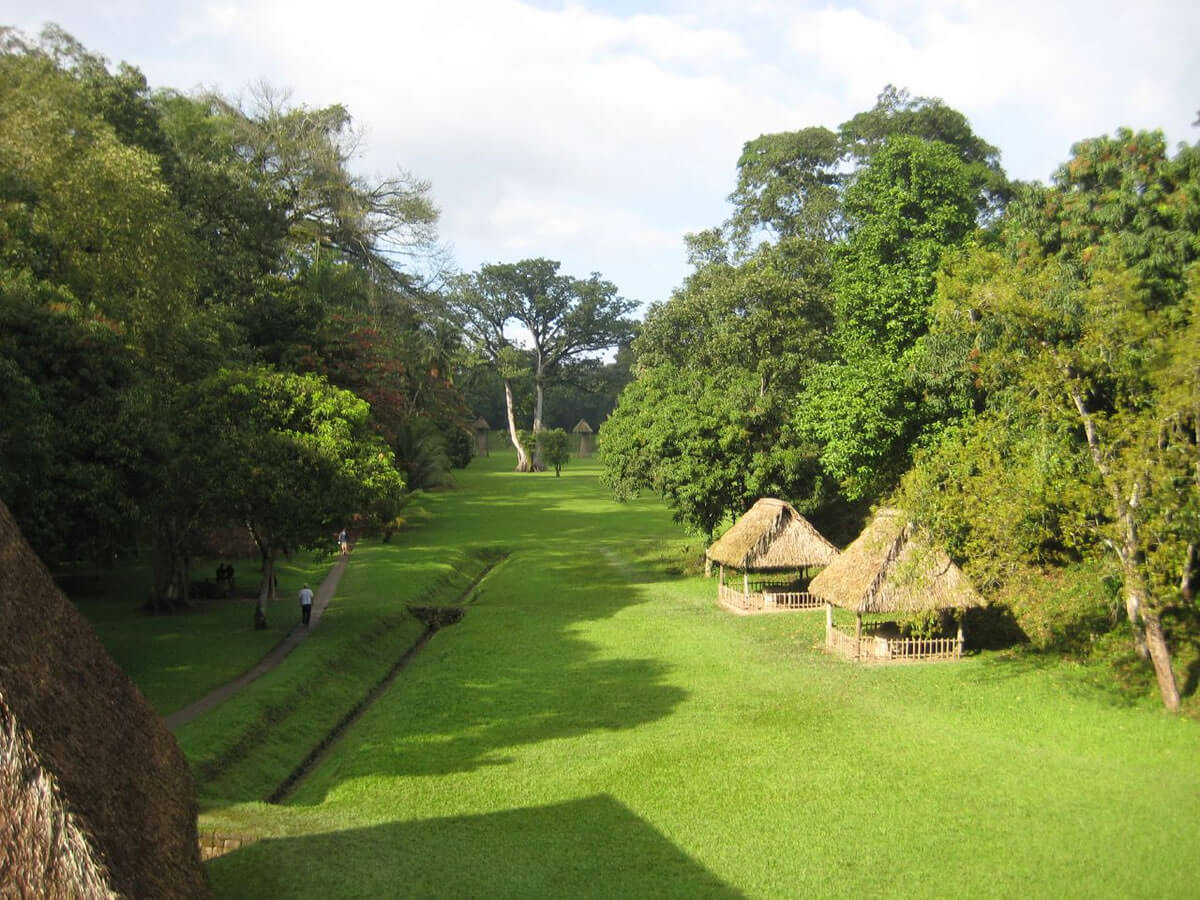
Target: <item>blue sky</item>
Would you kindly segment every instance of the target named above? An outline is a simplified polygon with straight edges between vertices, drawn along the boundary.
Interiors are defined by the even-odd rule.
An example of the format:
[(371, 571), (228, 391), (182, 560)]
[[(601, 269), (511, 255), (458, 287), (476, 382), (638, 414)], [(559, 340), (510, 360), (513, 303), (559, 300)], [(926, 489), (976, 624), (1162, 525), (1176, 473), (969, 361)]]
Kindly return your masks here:
[(1128, 127), (1164, 130), (1171, 145), (1200, 140), (1194, 121), (1200, 108), (1200, 3), (1156, 0), (1147, 3), (1026, 0), (826, 3), (762, 0), (637, 3), (497, 0), (395, 0), (389, 3), (271, 0), (168, 3), (145, 0), (0, 0), (0, 21), (32, 33), (54, 20), (94, 52), (139, 66), (154, 87), (213, 87), (234, 96), (263, 80), (309, 106), (343, 102), (366, 133), (358, 168), (368, 174), (389, 174), (399, 167), (429, 181), (442, 214), (440, 232), (462, 270), (539, 255), (560, 260), (571, 275), (599, 272), (640, 303), (666, 299), (687, 273), (682, 235), (723, 221), (741, 145), (761, 134), (815, 125), (835, 126), (867, 107), (889, 81), (923, 96), (938, 96), (967, 115), (977, 133), (998, 147), (1010, 176), (1046, 181), (1077, 140)]

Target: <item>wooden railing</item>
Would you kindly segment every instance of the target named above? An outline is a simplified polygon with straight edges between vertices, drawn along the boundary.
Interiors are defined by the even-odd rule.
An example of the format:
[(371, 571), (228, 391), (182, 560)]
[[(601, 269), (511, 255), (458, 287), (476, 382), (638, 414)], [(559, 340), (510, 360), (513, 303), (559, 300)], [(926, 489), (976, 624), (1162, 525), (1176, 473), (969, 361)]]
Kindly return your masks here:
[(731, 608), (746, 611), (756, 610), (760, 607), (750, 605), (756, 600), (761, 605), (761, 594), (751, 594), (748, 599), (743, 591), (735, 589), (727, 585), (718, 585), (718, 598), (721, 603)]
[(730, 585), (718, 585), (718, 599), (723, 605), (736, 610), (747, 612), (767, 612), (797, 610), (812, 610), (824, 608), (824, 601), (814, 595), (804, 592), (792, 592), (752, 591), (748, 594)]
[(827, 646), (832, 649), (851, 659), (857, 658), (859, 641), (835, 628), (827, 630)]
[(957, 637), (920, 638), (887, 638), (865, 632), (859, 641), (835, 627), (827, 631), (827, 647), (849, 658), (870, 661), (914, 661), (961, 658), (963, 646)]
[(763, 609), (768, 610), (806, 610), (823, 608), (825, 602), (815, 595), (805, 592), (783, 592), (777, 593), (768, 591), (763, 593)]

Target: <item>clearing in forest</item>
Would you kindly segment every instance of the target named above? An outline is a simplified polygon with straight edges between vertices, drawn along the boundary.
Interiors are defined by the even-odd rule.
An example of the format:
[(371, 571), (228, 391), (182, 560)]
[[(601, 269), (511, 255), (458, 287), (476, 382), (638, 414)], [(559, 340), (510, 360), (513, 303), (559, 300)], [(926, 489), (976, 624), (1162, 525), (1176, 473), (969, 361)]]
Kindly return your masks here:
[[(984, 653), (954, 665), (865, 668), (822, 654), (823, 613), (735, 618), (718, 609), (712, 583), (698, 574), (671, 575), (685, 556), (698, 561), (703, 543), (683, 536), (660, 504), (645, 499), (622, 507), (606, 499), (590, 460), (572, 460), (561, 477), (511, 473), (512, 458), (492, 455), (458, 475), (461, 489), (428, 497), (428, 518), (383, 545), (359, 546), (318, 633), (236, 699), (181, 730), (180, 739), (201, 778), (202, 828), (261, 838), (207, 865), (217, 897), (832, 896), (1183, 896), (1194, 892), (1193, 861), (1200, 851), (1200, 725), (1161, 713), (1154, 698), (1130, 705), (1097, 685), (1084, 669), (1020, 653)], [(432, 593), (454, 599), (449, 581), (472, 582), (487, 551), (508, 553), (471, 592), (462, 622), (442, 628), (327, 752), (283, 804), (262, 803), (262, 772), (286, 771), (301, 748), (281, 737), (297, 714), (272, 720), (269, 710), (309, 709), (304, 679), (354, 680), (358, 658), (403, 653), (420, 628), (399, 624), (404, 606)], [(382, 604), (396, 611), (390, 637), (344, 644), (336, 666), (313, 655), (339, 643), (339, 623)], [(221, 745), (221, 734), (241, 714), (281, 739), (240, 755)], [(347, 684), (348, 697), (371, 686)]]

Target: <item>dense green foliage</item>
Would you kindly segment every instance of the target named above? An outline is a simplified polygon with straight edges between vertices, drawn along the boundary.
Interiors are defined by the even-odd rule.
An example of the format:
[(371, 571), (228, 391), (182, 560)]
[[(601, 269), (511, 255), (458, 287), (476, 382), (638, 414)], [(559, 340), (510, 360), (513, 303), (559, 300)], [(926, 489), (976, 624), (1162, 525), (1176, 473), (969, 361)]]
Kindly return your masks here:
[(461, 339), (425, 282), (437, 260), (435, 208), (427, 184), (405, 173), (369, 182), (350, 169), (360, 141), (346, 108), (291, 106), (263, 88), (246, 107), (217, 96), (151, 89), (139, 71), (126, 63), (115, 69), (52, 26), (34, 42), (6, 28), (0, 50), (0, 369), (6, 415), (0, 438), (0, 492), (41, 556), (52, 564), (84, 559), (111, 560), (149, 546), (157, 559), (151, 604), (163, 610), (188, 602), (191, 559), (204, 548), (206, 532), (233, 523), (248, 525), (263, 549), (265, 586), (275, 552), (321, 541), (356, 512), (394, 520), (403, 470), (414, 489), (444, 483), (452, 459), (462, 466), (469, 411), (450, 379)]
[[(966, 118), (939, 101), (887, 88), (873, 109), (852, 117), (835, 132), (819, 127), (760, 137), (744, 145), (729, 222), (687, 239), (695, 271), (665, 304), (652, 307), (634, 348), (633, 381), (600, 434), (606, 481), (619, 499), (650, 489), (667, 500), (681, 521), (706, 535), (765, 495), (783, 496), (821, 523), (845, 518), (844, 503), (902, 503), (918, 524), (931, 530), (991, 598), (1009, 607), (1036, 643), (1081, 649), (1078, 633), (1100, 634), (1114, 626), (1111, 585), (1118, 585), (1138, 650), (1152, 662), (1166, 707), (1176, 709), (1184, 664), (1195, 657), (1200, 571), (1200, 383), (1195, 362), (1200, 211), (1200, 147), (1185, 147), (1169, 158), (1161, 134), (1128, 131), (1079, 143), (1050, 186), (1008, 184), (996, 149), (974, 135)], [(1039, 582), (1059, 583), (1063, 576), (1089, 588), (1039, 591)], [(1059, 605), (1051, 596), (1084, 598)]]

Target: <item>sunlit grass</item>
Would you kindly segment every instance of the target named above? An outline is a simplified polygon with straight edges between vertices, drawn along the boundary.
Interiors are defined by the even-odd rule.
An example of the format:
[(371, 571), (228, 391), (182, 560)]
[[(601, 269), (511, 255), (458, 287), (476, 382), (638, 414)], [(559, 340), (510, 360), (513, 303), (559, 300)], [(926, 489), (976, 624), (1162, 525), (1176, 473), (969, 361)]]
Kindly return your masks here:
[[(328, 555), (297, 554), (290, 560), (281, 560), (277, 567), (280, 599), (268, 609), (269, 628), (256, 632), (253, 627), (254, 600), (246, 597), (194, 601), (194, 609), (170, 615), (151, 615), (142, 611), (149, 588), (149, 577), (145, 566), (129, 569), (103, 580), (103, 594), (72, 596), (111, 655), (132, 678), (152, 705), (165, 716), (247, 671), (290, 631), (299, 618), (292, 600), (304, 582), (319, 583), (334, 560)], [(240, 595), (256, 589), (259, 577), (257, 560), (238, 560), (235, 567)], [(196, 578), (215, 569), (216, 562), (200, 561), (192, 569)]]
[(402, 586), (407, 562), (469, 546), (504, 544), (513, 554), (483, 582), (461, 624), (442, 630), (283, 807), (236, 803), (207, 811), (204, 826), (274, 836), (209, 864), (217, 896), (801, 896), (854, 894), (920, 896), (1184, 896), (1194, 888), (1190, 861), (1200, 849), (1200, 735), (1196, 723), (1164, 716), (1151, 702), (1117, 704), (1071, 667), (1024, 655), (986, 654), (954, 664), (864, 668), (820, 654), (821, 613), (737, 618), (716, 608), (713, 583), (697, 576), (667, 577), (663, 568), (690, 570), (698, 549), (655, 503), (614, 506), (599, 491), (593, 466), (573, 460), (561, 478), (510, 474), (494, 456), (461, 475), (462, 491), (431, 497), (432, 519), (382, 556)]

